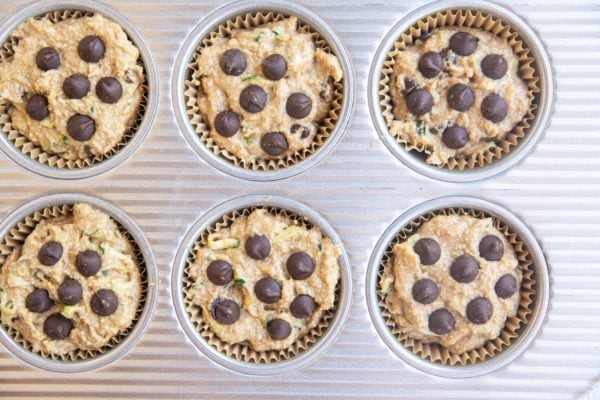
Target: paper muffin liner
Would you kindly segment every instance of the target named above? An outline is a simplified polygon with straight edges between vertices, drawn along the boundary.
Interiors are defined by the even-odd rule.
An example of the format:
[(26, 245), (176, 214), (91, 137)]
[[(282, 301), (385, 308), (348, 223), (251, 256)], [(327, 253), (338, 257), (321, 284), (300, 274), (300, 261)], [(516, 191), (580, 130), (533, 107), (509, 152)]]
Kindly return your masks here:
[[(416, 218), (399, 231), (387, 247), (381, 261), (377, 277), (377, 299), (379, 308), (387, 326), (398, 341), (415, 354), (426, 360), (444, 365), (455, 366), (471, 365), (494, 357), (510, 346), (517, 338), (524, 327), (528, 323), (533, 312), (536, 281), (532, 258), (524, 242), (501, 220), (480, 210), (461, 208), (446, 208), (433, 211)], [(481, 347), (459, 354), (448, 351), (443, 345), (436, 343), (427, 343), (409, 336), (396, 322), (388, 307), (386, 296), (380, 289), (380, 283), (384, 271), (390, 271), (393, 255), (392, 249), (395, 244), (402, 243), (418, 229), (424, 223), (437, 215), (465, 215), (480, 219), (491, 217), (494, 225), (505, 237), (512, 246), (515, 251), (519, 266), (522, 270), (523, 278), (520, 289), (521, 296), (516, 315), (507, 319), (504, 327), (497, 338), (485, 342)]]
[[(11, 338), (25, 349), (44, 358), (64, 362), (88, 360), (105, 353), (118, 345), (129, 334), (140, 318), (144, 309), (148, 293), (148, 279), (146, 271), (144, 258), (138, 245), (129, 233), (119, 222), (112, 218), (117, 225), (123, 237), (127, 238), (132, 246), (135, 258), (141, 274), (141, 292), (140, 301), (134, 318), (129, 327), (111, 338), (109, 342), (100, 348), (92, 350), (79, 349), (62, 355), (41, 351), (34, 351), (32, 344), (28, 341), (15, 329), (9, 326), (0, 320), (0, 327), (6, 331)], [(40, 221), (72, 215), (73, 205), (67, 204), (47, 207), (25, 217), (11, 229), (0, 244), (0, 270), (15, 249), (22, 246), (24, 242)]]
[[(330, 108), (327, 114), (321, 121), (317, 121), (317, 131), (311, 144), (307, 147), (285, 157), (274, 159), (262, 159), (243, 160), (225, 149), (220, 147), (213, 139), (210, 132), (210, 125), (200, 111), (197, 98), (202, 96), (201, 82), (198, 76), (197, 63), (197, 58), (204, 48), (211, 46), (216, 38), (228, 38), (234, 29), (251, 29), (263, 24), (282, 20), (290, 16), (277, 12), (255, 12), (237, 16), (222, 23), (206, 37), (202, 41), (193, 57), (193, 61), (188, 66), (188, 77), (185, 82), (184, 100), (186, 105), (186, 110), (192, 126), (200, 138), (203, 144), (216, 155), (229, 161), (236, 166), (255, 171), (263, 171), (276, 170), (289, 167), (302, 161), (318, 150), (328, 139), (332, 134), (339, 117), (343, 101), (343, 88), (345, 77), (339, 82), (331, 81), (333, 88), (333, 93)], [(310, 34), (315, 45), (327, 53), (333, 53), (328, 43), (312, 28), (298, 19), (298, 31)]]
[[(0, 100), (0, 128), (8, 138), (12, 144), (24, 154), (36, 161), (49, 166), (61, 169), (81, 169), (95, 165), (113, 156), (126, 146), (136, 133), (141, 124), (146, 111), (149, 95), (147, 81), (147, 73), (141, 54), (136, 63), (143, 68), (142, 97), (137, 112), (129, 123), (123, 139), (105, 154), (100, 156), (90, 155), (84, 159), (69, 160), (60, 155), (48, 152), (30, 140), (13, 126), (10, 114), (11, 104), (5, 100)], [(57, 10), (33, 17), (37, 19), (48, 20), (55, 23), (72, 18), (92, 17), (95, 13), (76, 10)], [(14, 50), (20, 39), (11, 35), (0, 48), (0, 62), (5, 62), (10, 60), (14, 54)]]
[(264, 209), (273, 216), (282, 216), (297, 222), (302, 226), (308, 229), (312, 228), (313, 224), (305, 218), (287, 210), (276, 207), (262, 206), (257, 206), (240, 209), (225, 215), (213, 224), (200, 235), (189, 252), (183, 274), (183, 281), (184, 305), (188, 317), (192, 322), (202, 338), (217, 351), (236, 360), (251, 363), (271, 363), (290, 359), (306, 351), (326, 333), (335, 315), (339, 305), (341, 287), (339, 281), (336, 286), (334, 296), (334, 304), (332, 308), (323, 311), (321, 319), (316, 326), (294, 342), (290, 347), (281, 350), (255, 351), (246, 343), (229, 344), (223, 341), (211, 330), (209, 325), (204, 321), (201, 307), (191, 303), (190, 298), (193, 281), (189, 274), (189, 269), (193, 263), (197, 252), (202, 246), (206, 246), (209, 235), (230, 226), (236, 218), (250, 215), (255, 209)]
[[(379, 102), (386, 125), (390, 129), (393, 121), (397, 120), (393, 113), (393, 104), (390, 85), (396, 56), (408, 46), (413, 45), (420, 35), (432, 29), (444, 27), (465, 27), (482, 29), (502, 38), (508, 42), (519, 59), (519, 75), (526, 84), (528, 91), (529, 109), (521, 121), (501, 140), (494, 140), (496, 145), (482, 151), (466, 157), (452, 157), (438, 167), (453, 170), (472, 169), (489, 165), (511, 151), (529, 131), (533, 122), (537, 116), (538, 110), (540, 90), (539, 83), (539, 74), (531, 51), (515, 29), (501, 19), (483, 12), (466, 8), (442, 10), (429, 15), (417, 21), (395, 41), (392, 49), (388, 52), (382, 68), (379, 83)], [(427, 146), (411, 143), (399, 134), (390, 134), (395, 138), (398, 144), (404, 147), (406, 151), (415, 151), (428, 156), (433, 151)]]

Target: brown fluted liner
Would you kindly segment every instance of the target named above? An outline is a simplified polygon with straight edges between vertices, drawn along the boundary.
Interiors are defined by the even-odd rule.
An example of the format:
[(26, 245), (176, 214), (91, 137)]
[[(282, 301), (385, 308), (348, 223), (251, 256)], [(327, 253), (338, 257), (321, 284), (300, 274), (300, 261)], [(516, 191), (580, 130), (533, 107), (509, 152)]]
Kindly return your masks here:
[[(429, 361), (445, 365), (471, 365), (492, 358), (510, 346), (516, 339), (523, 328), (529, 321), (535, 305), (535, 289), (536, 281), (534, 268), (531, 256), (526, 246), (510, 227), (495, 217), (479, 210), (458, 208), (447, 208), (430, 212), (416, 218), (400, 230), (388, 246), (380, 263), (377, 279), (377, 292), (379, 308), (386, 324), (398, 341), (417, 355)], [(416, 232), (420, 225), (437, 215), (467, 215), (479, 219), (491, 217), (494, 225), (505, 237), (515, 250), (516, 256), (523, 273), (523, 278), (520, 289), (521, 296), (516, 316), (507, 318), (504, 328), (496, 339), (489, 340), (481, 347), (459, 354), (450, 352), (442, 345), (435, 343), (425, 343), (420, 340), (409, 337), (395, 321), (392, 314), (388, 308), (386, 296), (380, 289), (380, 282), (384, 271), (390, 271), (393, 255), (392, 249), (394, 244), (400, 243)]]
[[(41, 147), (31, 141), (13, 127), (11, 117), (9, 113), (12, 104), (4, 100), (0, 100), (0, 128), (17, 149), (34, 160), (43, 164), (60, 169), (81, 169), (95, 165), (113, 156), (126, 146), (136, 133), (140, 126), (145, 114), (148, 100), (147, 74), (141, 54), (136, 63), (143, 68), (142, 97), (137, 113), (126, 129), (123, 139), (108, 152), (101, 156), (91, 156), (84, 159), (71, 160), (65, 158), (60, 154), (48, 153)], [(92, 17), (94, 13), (75, 10), (58, 10), (35, 17), (37, 19), (47, 19), (55, 23), (71, 18)], [(0, 48), (0, 62), (5, 62), (10, 60), (14, 54), (14, 49), (20, 40), (11, 35)]]
[[(333, 81), (333, 93), (331, 105), (327, 115), (319, 124), (317, 131), (310, 146), (283, 158), (264, 160), (244, 160), (222, 148), (212, 139), (209, 125), (200, 111), (197, 102), (197, 97), (202, 95), (201, 83), (197, 76), (196, 61), (203, 48), (210, 47), (216, 38), (229, 37), (234, 29), (250, 29), (266, 23), (283, 20), (289, 16), (283, 14), (271, 12), (266, 13), (256, 12), (237, 16), (223, 23), (202, 40), (188, 67), (188, 77), (185, 83), (184, 97), (188, 116), (193, 127), (205, 146), (215, 154), (229, 161), (235, 165), (246, 169), (258, 171), (278, 170), (298, 163), (308, 157), (324, 144), (332, 134), (338, 119), (343, 101), (343, 89), (344, 79), (340, 82)], [(315, 45), (327, 53), (333, 53), (326, 41), (312, 28), (299, 20), (297, 29), (301, 32), (310, 34)]]
[[(379, 94), (381, 111), (389, 129), (396, 118), (393, 113), (393, 105), (390, 86), (396, 56), (408, 46), (412, 45), (421, 34), (435, 28), (446, 27), (463, 27), (478, 28), (491, 33), (504, 39), (510, 44), (519, 59), (519, 75), (527, 85), (530, 108), (523, 118), (497, 145), (465, 158), (453, 157), (438, 167), (453, 170), (472, 169), (489, 165), (511, 151), (530, 130), (532, 124), (538, 113), (540, 88), (538, 71), (531, 51), (523, 41), (518, 32), (505, 22), (498, 18), (477, 10), (465, 9), (451, 9), (437, 12), (421, 19), (416, 22), (397, 39), (383, 64), (379, 84)], [(430, 155), (432, 150), (424, 146), (410, 143), (398, 134), (394, 134), (396, 141), (408, 151), (415, 151)]]
[(205, 341), (217, 351), (237, 360), (252, 363), (270, 363), (289, 359), (302, 353), (308, 349), (324, 335), (335, 315), (339, 306), (340, 290), (340, 283), (336, 285), (334, 296), (334, 304), (332, 308), (323, 311), (321, 319), (315, 327), (297, 340), (288, 348), (281, 350), (255, 351), (248, 344), (242, 343), (230, 344), (223, 341), (211, 330), (209, 325), (205, 323), (202, 315), (203, 311), (200, 306), (192, 304), (190, 298), (193, 281), (189, 275), (189, 268), (193, 264), (196, 254), (200, 247), (206, 246), (209, 234), (216, 232), (231, 225), (236, 218), (250, 215), (255, 209), (265, 209), (273, 216), (282, 216), (297, 222), (308, 229), (313, 227), (310, 221), (285, 209), (270, 207), (257, 206), (237, 210), (225, 215), (200, 234), (197, 240), (189, 251), (183, 275), (183, 283), (184, 303), (188, 318), (192, 321), (196, 329)]
[[(141, 250), (131, 235), (121, 226), (119, 222), (113, 219), (117, 225), (123, 237), (127, 238), (132, 246), (135, 258), (141, 274), (141, 292), (140, 301), (134, 318), (130, 326), (116, 335), (105, 345), (98, 349), (92, 350), (78, 350), (60, 355), (43, 351), (34, 351), (33, 346), (15, 329), (7, 325), (0, 320), (0, 327), (6, 331), (13, 340), (27, 350), (45, 358), (63, 362), (86, 360), (91, 359), (104, 353), (117, 346), (129, 334), (140, 318), (145, 306), (148, 290), (148, 279), (144, 259)], [(0, 269), (15, 249), (21, 247), (28, 236), (35, 228), (38, 223), (44, 220), (68, 216), (72, 214), (73, 204), (67, 204), (47, 207), (25, 217), (13, 227), (0, 243)]]

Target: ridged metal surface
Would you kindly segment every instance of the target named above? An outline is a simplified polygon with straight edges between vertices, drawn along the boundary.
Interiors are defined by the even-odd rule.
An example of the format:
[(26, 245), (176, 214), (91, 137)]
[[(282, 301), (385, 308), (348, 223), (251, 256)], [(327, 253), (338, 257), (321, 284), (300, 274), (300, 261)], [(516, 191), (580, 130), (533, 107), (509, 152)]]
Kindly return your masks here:
[[(398, 19), (423, 2), (332, 0), (299, 1), (328, 21), (348, 48), (356, 69), (357, 99), (351, 127), (336, 150), (316, 168), (287, 181), (271, 183), (246, 182), (218, 173), (191, 151), (177, 128), (172, 112), (169, 85), (175, 54), (189, 31), (219, 2), (215, 1), (112, 1), (106, 3), (120, 11), (140, 29), (155, 55), (160, 74), (161, 94), (159, 113), (148, 139), (130, 160), (105, 175), (81, 182), (57, 182), (32, 175), (0, 154), (0, 210), (3, 214), (34, 195), (58, 190), (87, 192), (117, 203), (139, 223), (153, 246), (162, 280), (159, 303), (151, 326), (136, 348), (112, 366), (90, 373), (66, 375), (43, 372), (23, 364), (0, 348), (0, 396), (8, 398), (67, 398), (84, 397), (113, 398), (232, 398), (259, 399), (272, 396), (361, 398), (528, 399), (574, 399), (584, 394), (600, 377), (600, 158), (600, 5), (592, 1), (531, 1), (501, 2), (529, 22), (545, 42), (552, 60), (558, 89), (554, 115), (543, 139), (524, 162), (502, 175), (483, 182), (467, 184), (438, 183), (413, 173), (396, 160), (380, 142), (369, 119), (365, 92), (369, 63), (380, 39)], [(422, 201), (445, 195), (465, 195), (482, 197), (505, 206), (523, 219), (539, 238), (547, 256), (552, 279), (552, 296), (548, 319), (534, 345), (507, 368), (486, 377), (463, 380), (435, 378), (414, 370), (392, 355), (375, 332), (368, 315), (364, 293), (364, 276), (370, 253), (385, 228), (404, 211)], [(173, 259), (180, 240), (200, 214), (228, 199), (239, 195), (266, 192), (292, 197), (314, 208), (331, 223), (343, 239), (353, 266), (355, 289), (350, 318), (337, 342), (308, 367), (286, 375), (266, 378), (246, 377), (216, 366), (193, 348), (179, 328), (170, 302), (169, 283)], [(27, 3), (10, 0), (0, 1), (0, 18)]]

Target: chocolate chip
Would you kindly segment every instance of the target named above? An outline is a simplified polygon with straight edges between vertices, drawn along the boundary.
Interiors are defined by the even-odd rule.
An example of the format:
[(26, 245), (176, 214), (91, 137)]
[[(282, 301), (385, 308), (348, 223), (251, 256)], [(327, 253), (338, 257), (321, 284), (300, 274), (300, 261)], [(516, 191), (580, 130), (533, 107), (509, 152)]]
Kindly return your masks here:
[(517, 292), (518, 288), (518, 284), (517, 280), (513, 275), (509, 274), (505, 274), (497, 281), (494, 288), (496, 293), (499, 298), (505, 299), (510, 297)]
[(222, 54), (220, 58), (220, 66), (224, 73), (228, 75), (234, 76), (238, 76), (242, 74), (245, 70), (247, 66), (247, 62), (246, 57), (243, 52), (237, 49), (229, 49)]
[(430, 111), (433, 105), (433, 98), (429, 92), (425, 89), (414, 89), (407, 95), (406, 100), (408, 110), (414, 115), (419, 116), (425, 114)]
[(281, 288), (278, 282), (271, 278), (265, 277), (257, 281), (254, 287), (255, 294), (259, 300), (267, 304), (272, 304), (277, 302), (281, 297)]
[(428, 322), (429, 330), (438, 335), (443, 335), (447, 334), (453, 330), (455, 325), (455, 320), (451, 313), (447, 310), (443, 308), (436, 310), (429, 316)]
[(104, 102), (104, 103), (113, 104), (118, 102), (122, 96), (122, 86), (118, 80), (112, 77), (104, 77), (99, 80), (96, 85), (96, 94), (100, 100)]
[(488, 77), (495, 80), (501, 79), (506, 73), (508, 68), (507, 63), (503, 56), (498, 54), (489, 54), (482, 60), (481, 65), (482, 72)]
[(44, 322), (43, 329), (45, 334), (52, 339), (57, 340), (62, 340), (68, 337), (70, 333), (73, 328), (73, 324), (72, 320), (65, 317), (59, 313), (54, 313), (47, 318)]
[(74, 305), (78, 303), (81, 299), (83, 292), (81, 284), (77, 280), (67, 277), (61, 284), (56, 291), (61, 302), (66, 305)]
[(500, 238), (494, 235), (487, 235), (483, 237), (479, 244), (479, 250), (480, 256), (490, 261), (499, 261), (502, 257), (504, 253), (504, 246)]
[(442, 136), (442, 140), (447, 147), (451, 149), (459, 149), (468, 143), (469, 139), (468, 132), (463, 126), (454, 125), (445, 129), (445, 130)]
[(230, 137), (234, 135), (238, 132), (241, 124), (239, 117), (236, 113), (230, 110), (226, 110), (217, 114), (214, 121), (215, 128), (218, 134), (224, 137)]
[(262, 61), (263, 72), (266, 77), (271, 80), (275, 81), (279, 80), (284, 77), (287, 71), (287, 63), (285, 59), (282, 55), (278, 54), (271, 54)]
[(77, 141), (83, 142), (89, 140), (94, 134), (96, 129), (94, 120), (86, 115), (76, 114), (69, 118), (67, 125), (67, 131), (72, 138)]
[(483, 117), (495, 123), (499, 123), (506, 118), (508, 111), (508, 106), (505, 100), (500, 96), (496, 94), (491, 94), (484, 99), (481, 104), (481, 110)]
[(89, 277), (94, 275), (101, 269), (102, 263), (102, 259), (99, 253), (93, 250), (84, 250), (86, 251), (79, 252), (76, 258), (76, 267), (79, 273), (85, 277)]
[(479, 269), (479, 264), (477, 260), (473, 257), (469, 255), (462, 255), (455, 259), (450, 268), (450, 274), (457, 282), (464, 283), (469, 283), (476, 279), (478, 275)]
[(290, 311), (293, 316), (297, 318), (306, 318), (311, 316), (316, 308), (317, 305), (315, 301), (311, 296), (305, 294), (301, 294), (296, 296), (290, 305)]
[(63, 253), (63, 248), (60, 242), (54, 241), (49, 241), (43, 245), (40, 249), (38, 253), (38, 259), (41, 264), (47, 266), (52, 266), (56, 264), (61, 258)]
[(269, 254), (271, 250), (271, 245), (269, 239), (264, 235), (254, 235), (245, 240), (245, 250), (249, 257), (256, 260), (262, 260), (266, 258)]
[(436, 300), (440, 292), (439, 288), (435, 282), (430, 279), (424, 278), (416, 281), (412, 288), (412, 295), (415, 301), (422, 304), (429, 304)]
[(491, 317), (493, 313), (493, 308), (491, 303), (485, 297), (479, 297), (472, 300), (468, 303), (466, 311), (468, 320), (475, 324), (483, 324), (487, 322)]
[(81, 74), (74, 74), (65, 79), (63, 83), (63, 91), (66, 96), (71, 99), (80, 99), (86, 96), (90, 89), (91, 85), (89, 79), (85, 75)]
[(264, 151), (271, 156), (278, 156), (282, 154), (287, 151), (289, 147), (288, 142), (286, 137), (283, 133), (279, 132), (266, 132), (262, 137), (260, 141), (260, 145), (263, 150)]
[(51, 47), (44, 47), (37, 52), (36, 59), (36, 64), (41, 71), (47, 71), (56, 69), (60, 66), (61, 62), (59, 53), (55, 49)]
[(213, 260), (209, 265), (207, 269), (207, 276), (210, 281), (214, 284), (220, 286), (227, 284), (233, 280), (233, 270), (231, 264), (223, 260)]
[(49, 116), (48, 102), (45, 96), (38, 94), (34, 94), (28, 99), (26, 106), (26, 111), (30, 118), (39, 122)]
[(425, 32), (421, 34), (418, 38), (414, 39), (417, 41), (425, 42), (426, 41), (433, 35), (433, 31), (431, 30), (426, 32)]
[(118, 298), (116, 294), (112, 290), (108, 289), (99, 289), (92, 297), (90, 303), (91, 308), (94, 313), (100, 316), (108, 316), (112, 314), (117, 310), (118, 306)]
[(291, 333), (291, 328), (290, 324), (286, 321), (281, 319), (272, 319), (268, 324), (267, 329), (270, 336), (273, 340), (282, 340), (287, 338)]
[(286, 108), (287, 114), (291, 117), (296, 119), (300, 119), (304, 118), (310, 114), (312, 107), (312, 100), (306, 94), (297, 92), (289, 96), (286, 103)]
[(215, 320), (219, 323), (223, 325), (230, 325), (234, 323), (239, 319), (241, 311), (239, 305), (235, 301), (227, 299), (222, 300), (218, 299), (213, 302), (212, 309), (212, 315)]
[(28, 294), (25, 300), (25, 304), (27, 309), (33, 312), (42, 313), (48, 310), (53, 306), (54, 302), (49, 296), (49, 294), (47, 290), (39, 288), (35, 288), (32, 292)]
[(295, 134), (299, 132), (301, 132), (300, 138), (303, 139), (307, 138), (310, 134), (310, 132), (309, 128), (296, 123), (291, 126), (290, 131), (291, 134)]
[(104, 57), (105, 53), (105, 47), (104, 43), (100, 37), (96, 36), (87, 36), (81, 40), (78, 45), (78, 53), (80, 58), (84, 61), (91, 63), (96, 63)]
[(429, 78), (433, 78), (437, 76), (440, 72), (442, 68), (443, 64), (443, 60), (440, 54), (436, 52), (430, 51), (422, 55), (419, 60), (418, 65), (419, 70), (424, 77)]
[(302, 280), (306, 279), (311, 276), (315, 268), (314, 262), (310, 255), (304, 252), (296, 252), (289, 256), (286, 263), (287, 270), (291, 277), (296, 280)]
[(436, 263), (439, 259), (441, 255), (441, 249), (438, 243), (434, 239), (428, 238), (422, 238), (416, 242), (413, 248), (415, 252), (419, 255), (421, 263), (425, 265), (432, 265)]
[(265, 108), (267, 100), (267, 93), (260, 87), (256, 85), (250, 85), (242, 90), (239, 97), (239, 102), (242, 108), (246, 111), (250, 113), (257, 113), (261, 111)]
[(407, 77), (405, 77), (404, 80), (404, 88), (402, 92), (405, 97), (409, 95), (411, 92), (417, 88), (417, 85), (415, 81)]
[(469, 86), (462, 84), (456, 84), (450, 88), (447, 94), (447, 101), (449, 106), (453, 109), (462, 112), (466, 111), (474, 104), (475, 96), (472, 90)]
[(467, 56), (473, 53), (477, 48), (478, 43), (478, 39), (474, 36), (469, 33), (465, 32), (457, 32), (451, 36), (450, 41), (450, 47), (454, 53), (463, 56)]

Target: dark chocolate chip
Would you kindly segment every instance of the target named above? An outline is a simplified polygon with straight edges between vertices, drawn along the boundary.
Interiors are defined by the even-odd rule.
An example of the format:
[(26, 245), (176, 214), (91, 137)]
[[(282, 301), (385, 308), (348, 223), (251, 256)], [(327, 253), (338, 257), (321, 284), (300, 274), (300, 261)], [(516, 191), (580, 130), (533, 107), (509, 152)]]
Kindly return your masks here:
[(309, 128), (296, 123), (291, 126), (290, 131), (291, 134), (295, 134), (299, 132), (301, 132), (300, 136), (301, 140), (306, 138), (310, 135), (310, 131)]
[(456, 84), (448, 90), (447, 97), (447, 101), (449, 106), (453, 109), (462, 112), (467, 111), (473, 104), (475, 99), (475, 95), (470, 87), (464, 84)]
[(479, 269), (479, 264), (477, 260), (473, 257), (469, 255), (462, 255), (454, 260), (450, 268), (450, 274), (457, 282), (464, 283), (469, 283), (475, 280), (478, 275)]
[(246, 111), (250, 113), (257, 113), (261, 111), (265, 108), (267, 101), (267, 93), (260, 87), (256, 85), (250, 85), (242, 90), (239, 97), (239, 102), (242, 108)]
[(423, 278), (416, 281), (412, 288), (412, 295), (415, 301), (422, 304), (429, 304), (436, 300), (439, 295), (440, 291), (438, 285), (432, 280), (427, 278)]
[(104, 43), (100, 37), (96, 36), (87, 36), (79, 42), (78, 49), (78, 53), (80, 58), (85, 61), (91, 63), (96, 63), (104, 57), (105, 53), (105, 47)]
[(68, 337), (70, 333), (73, 328), (73, 324), (72, 320), (65, 317), (59, 313), (54, 313), (47, 318), (44, 322), (43, 329), (45, 334), (52, 339), (57, 340), (62, 340)]
[(53, 306), (54, 302), (49, 296), (48, 290), (37, 288), (27, 295), (25, 302), (26, 308), (31, 311), (38, 313), (42, 313), (48, 310)]
[(54, 241), (49, 241), (42, 246), (38, 253), (38, 259), (41, 264), (47, 266), (52, 266), (56, 264), (61, 258), (63, 253), (63, 248), (60, 242)]
[(505, 274), (497, 281), (494, 288), (496, 293), (499, 298), (505, 299), (510, 297), (517, 292), (518, 288), (518, 284), (517, 280), (513, 275), (509, 274)]
[(272, 304), (277, 302), (281, 297), (281, 287), (277, 281), (269, 277), (265, 277), (257, 281), (254, 287), (255, 294), (259, 300), (267, 304)]
[(242, 74), (245, 70), (247, 66), (247, 62), (246, 57), (243, 52), (237, 49), (229, 49), (222, 54), (220, 58), (220, 66), (224, 73), (228, 75), (234, 76), (238, 76)]
[(310, 114), (312, 107), (312, 101), (310, 97), (303, 93), (297, 92), (289, 96), (286, 103), (286, 108), (287, 114), (291, 117), (296, 119), (300, 119), (304, 118)]
[(96, 94), (101, 101), (109, 104), (113, 104), (118, 102), (122, 96), (123, 91), (121, 83), (116, 79), (112, 77), (104, 77), (99, 80), (96, 85)]
[(289, 149), (289, 145), (286, 136), (281, 132), (267, 132), (261, 137), (260, 144), (261, 148), (270, 156), (278, 156), (282, 154)]
[(454, 125), (445, 129), (445, 130), (442, 136), (442, 140), (447, 147), (451, 149), (459, 149), (468, 143), (469, 139), (468, 132), (463, 126)]
[(291, 328), (290, 324), (286, 321), (281, 319), (272, 319), (268, 324), (267, 329), (270, 336), (273, 340), (282, 340), (287, 338), (291, 333)]
[(405, 97), (409, 95), (411, 92), (417, 88), (417, 85), (415, 81), (407, 77), (405, 77), (404, 80), (404, 88), (402, 92)]
[(314, 262), (310, 255), (304, 252), (296, 252), (289, 256), (286, 263), (287, 270), (291, 277), (296, 280), (302, 280), (306, 279), (311, 276), (313, 272), (315, 267)]
[(249, 257), (256, 260), (262, 260), (266, 258), (269, 254), (271, 250), (271, 245), (269, 239), (264, 235), (254, 235), (245, 240), (245, 250)]
[(118, 298), (116, 294), (112, 290), (108, 289), (99, 289), (92, 297), (90, 303), (91, 308), (94, 313), (100, 316), (108, 316), (112, 314), (117, 310), (118, 306)]
[(474, 36), (469, 33), (465, 32), (457, 32), (451, 36), (450, 41), (450, 47), (454, 53), (463, 56), (467, 56), (473, 53), (477, 48), (478, 43), (478, 39)]
[(86, 250), (79, 253), (76, 258), (76, 267), (80, 274), (86, 277), (94, 276), (101, 268), (102, 264), (102, 259), (99, 253), (93, 250)]
[(468, 303), (466, 311), (468, 320), (475, 324), (483, 324), (487, 322), (492, 316), (493, 312), (493, 308), (491, 303), (485, 297), (479, 297), (472, 300)]
[(508, 113), (508, 106), (505, 100), (500, 96), (496, 94), (490, 94), (482, 101), (481, 106), (481, 110), (483, 117), (495, 123), (499, 123), (505, 119)]
[(499, 261), (502, 257), (504, 253), (504, 247), (503, 243), (500, 238), (494, 235), (487, 235), (483, 237), (479, 244), (479, 250), (480, 256), (490, 261)]
[(215, 128), (218, 134), (224, 137), (230, 137), (234, 135), (238, 132), (241, 124), (239, 117), (236, 113), (230, 110), (226, 110), (217, 114), (214, 121)]
[(55, 49), (51, 47), (44, 47), (37, 52), (36, 59), (36, 64), (41, 71), (47, 71), (56, 69), (60, 66), (61, 62), (59, 53)]
[(434, 78), (439, 74), (442, 69), (443, 63), (443, 59), (439, 53), (430, 51), (422, 55), (419, 60), (418, 65), (419, 70), (424, 77), (429, 78)]
[(455, 325), (455, 320), (452, 314), (447, 310), (443, 308), (434, 311), (429, 317), (428, 322), (429, 330), (438, 335), (443, 335), (447, 334), (453, 330)]
[(311, 296), (305, 294), (301, 294), (296, 296), (290, 305), (290, 311), (293, 316), (297, 318), (306, 318), (311, 316), (316, 308), (317, 305), (315, 301)]
[(80, 99), (87, 95), (90, 89), (91, 85), (89, 79), (85, 75), (81, 74), (74, 74), (65, 79), (63, 83), (63, 91), (66, 96), (71, 99)]
[(34, 94), (28, 99), (26, 106), (26, 111), (30, 118), (39, 122), (49, 116), (48, 102), (45, 96), (38, 94)]
[(498, 54), (489, 54), (482, 60), (481, 65), (482, 72), (488, 77), (495, 80), (501, 79), (506, 73), (508, 68), (507, 63), (503, 56)]
[(89, 140), (95, 133), (96, 128), (95, 123), (93, 119), (86, 115), (76, 114), (69, 118), (67, 125), (67, 131), (72, 138), (77, 141), (83, 142)]
[(284, 77), (287, 71), (287, 63), (285, 59), (282, 55), (278, 54), (271, 54), (262, 61), (263, 72), (266, 77), (271, 80), (275, 81), (279, 80)]
[(407, 95), (406, 100), (408, 110), (414, 115), (419, 116), (425, 114), (430, 111), (433, 105), (433, 98), (429, 92), (425, 89), (414, 89)]
[(418, 38), (414, 39), (417, 41), (425, 42), (426, 41), (433, 35), (433, 31), (431, 30), (426, 32), (425, 32), (421, 34)]
[(439, 259), (441, 255), (441, 249), (438, 243), (434, 239), (428, 238), (422, 238), (416, 242), (413, 248), (415, 252), (419, 255), (421, 263), (425, 265), (432, 265), (436, 263)]
[(235, 301), (227, 299), (222, 300), (218, 299), (213, 302), (212, 309), (212, 315), (215, 320), (219, 323), (223, 325), (230, 325), (234, 323), (239, 319), (241, 311), (239, 305)]
[(83, 292), (81, 284), (76, 280), (68, 277), (64, 279), (64, 280), (58, 288), (57, 292), (59, 299), (63, 304), (68, 305), (75, 305), (81, 300)]
[(233, 270), (231, 264), (223, 260), (213, 260), (207, 268), (207, 276), (210, 281), (214, 284), (220, 286), (227, 284), (233, 280)]

